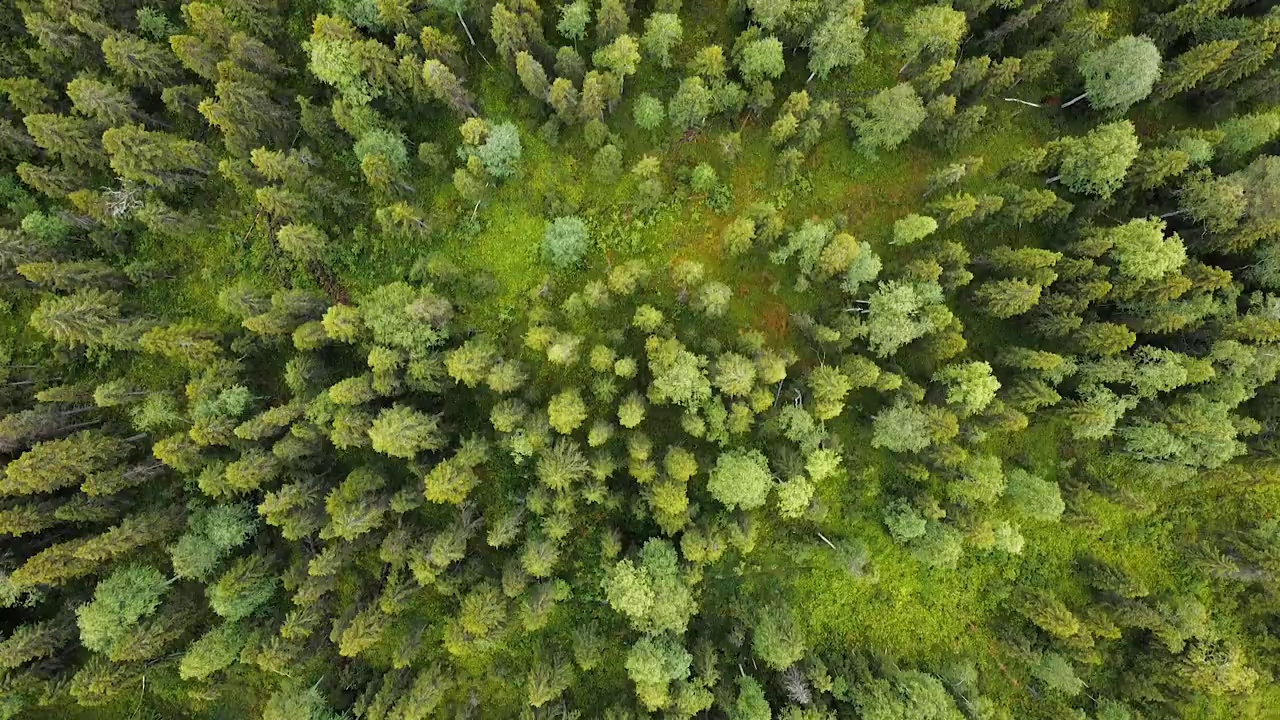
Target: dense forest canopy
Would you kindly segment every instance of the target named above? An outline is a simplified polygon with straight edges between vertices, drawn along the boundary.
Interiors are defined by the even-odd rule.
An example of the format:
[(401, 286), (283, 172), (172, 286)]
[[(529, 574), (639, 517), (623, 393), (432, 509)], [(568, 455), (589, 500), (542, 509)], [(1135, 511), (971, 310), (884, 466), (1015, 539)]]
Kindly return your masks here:
[(428, 719), (433, 718), (828, 720), (1116, 720), (1277, 718), (1280, 709), (1280, 6), (1263, 0), (303, 0), (13, 0), (0, 9), (0, 718)]

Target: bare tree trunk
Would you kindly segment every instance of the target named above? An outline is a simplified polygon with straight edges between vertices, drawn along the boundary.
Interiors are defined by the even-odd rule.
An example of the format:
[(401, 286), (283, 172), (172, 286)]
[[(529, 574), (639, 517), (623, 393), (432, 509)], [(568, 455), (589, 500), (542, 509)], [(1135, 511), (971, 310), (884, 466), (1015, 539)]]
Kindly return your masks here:
[(1065, 109), (1073, 105), (1082, 100), (1088, 96), (1088, 91), (1079, 95), (1066, 103), (1062, 105), (1060, 109)]
[(468, 26), (464, 19), (460, 10), (456, 12), (457, 16), (465, 31), (469, 39), (472, 46), (476, 46), (476, 42), (470, 31)]

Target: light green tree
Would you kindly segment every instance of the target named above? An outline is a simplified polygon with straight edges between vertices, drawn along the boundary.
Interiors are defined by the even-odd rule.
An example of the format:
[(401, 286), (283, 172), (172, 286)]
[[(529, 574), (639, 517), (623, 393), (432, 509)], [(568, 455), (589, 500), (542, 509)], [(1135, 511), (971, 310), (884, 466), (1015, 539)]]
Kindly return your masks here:
[(1059, 173), (1048, 182), (1060, 181), (1074, 192), (1108, 197), (1120, 187), (1139, 150), (1139, 144), (1133, 124), (1126, 120), (1099, 126), (1085, 135), (1065, 141)]
[(767, 461), (763, 454), (755, 450), (738, 450), (720, 454), (709, 475), (707, 489), (716, 500), (730, 509), (752, 510), (763, 506), (774, 483)]
[(1182, 267), (1187, 259), (1187, 253), (1182, 241), (1177, 234), (1165, 235), (1165, 220), (1153, 218), (1136, 219), (1107, 231), (1105, 237), (1111, 244), (1111, 255), (1116, 261), (1118, 270), (1122, 275), (1139, 280), (1157, 280)]
[(869, 153), (895, 149), (909, 138), (923, 123), (927, 114), (923, 103), (916, 91), (909, 83), (901, 83), (893, 87), (878, 92), (854, 115), (852, 123), (857, 133), (859, 145)]
[(1063, 104), (1063, 109), (1086, 97), (1094, 107), (1115, 114), (1121, 114), (1134, 104), (1150, 96), (1161, 69), (1161, 55), (1153, 42), (1147, 37), (1129, 35), (1120, 38), (1101, 49), (1088, 52), (1081, 56), (1079, 67), (1085, 82), (1085, 93)]
[(671, 66), (672, 59), (671, 52), (679, 44), (683, 36), (683, 29), (680, 19), (675, 13), (655, 12), (646, 19), (645, 26), (645, 31), (641, 41), (646, 52), (654, 58), (661, 67), (666, 68)]

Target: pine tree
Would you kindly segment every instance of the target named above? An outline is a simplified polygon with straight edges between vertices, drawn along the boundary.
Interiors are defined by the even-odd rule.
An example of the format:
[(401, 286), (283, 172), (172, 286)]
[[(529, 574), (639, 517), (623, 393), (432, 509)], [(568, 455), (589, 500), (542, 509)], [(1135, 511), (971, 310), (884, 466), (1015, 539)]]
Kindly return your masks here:
[(641, 39), (646, 52), (656, 60), (659, 65), (664, 68), (670, 68), (672, 61), (672, 51), (680, 42), (683, 36), (683, 29), (679, 17), (673, 13), (655, 12), (645, 20), (645, 32)]
[(1039, 301), (1042, 287), (1019, 279), (1007, 279), (990, 281), (981, 285), (975, 292), (975, 299), (987, 312), (998, 318), (1007, 318), (1027, 312)]
[(95, 430), (82, 430), (66, 438), (38, 443), (9, 464), (0, 483), (0, 495), (26, 495), (51, 492), (77, 484), (93, 474), (115, 468), (131, 450), (127, 442)]
[(247, 618), (272, 598), (279, 583), (279, 577), (275, 574), (268, 558), (260, 552), (237, 559), (215, 582), (207, 586), (206, 591), (210, 607), (221, 617), (231, 623)]
[(1120, 187), (1129, 168), (1139, 152), (1139, 146), (1134, 127), (1129, 121), (1121, 121), (1100, 126), (1082, 137), (1072, 138), (1065, 143), (1059, 174), (1048, 181), (1061, 180), (1071, 191), (1107, 197)]
[(122, 178), (154, 186), (191, 183), (206, 176), (213, 168), (212, 158), (207, 148), (195, 141), (185, 140), (166, 132), (146, 130), (143, 126), (134, 124), (112, 128), (103, 133), (102, 143), (110, 159), (112, 169)]
[(861, 4), (852, 3), (832, 9), (823, 21), (817, 25), (806, 41), (810, 55), (808, 65), (811, 75), (825, 79), (832, 70), (856, 66), (863, 61), (865, 54), (863, 46), (868, 31), (861, 23)]
[(550, 84), (546, 73), (541, 64), (527, 52), (523, 51), (517, 54), (515, 62), (517, 74), (525, 89), (535, 98), (539, 100), (547, 100), (550, 92)]
[(405, 405), (397, 405), (381, 412), (374, 421), (368, 432), (374, 450), (395, 457), (413, 459), (419, 452), (442, 449), (446, 441), (441, 431), (439, 416), (428, 415)]
[(470, 94), (464, 87), (459, 79), (451, 70), (438, 60), (428, 58), (423, 65), (423, 77), (427, 90), (439, 101), (449, 106), (456, 112), (474, 117), (478, 114), (474, 106), (474, 100)]
[(178, 73), (173, 55), (167, 47), (124, 32), (114, 32), (102, 40), (101, 50), (108, 66), (130, 85), (139, 85), (157, 91)]
[(94, 123), (78, 117), (55, 114), (29, 114), (23, 120), (28, 132), (36, 143), (47, 152), (69, 162), (92, 166), (102, 164), (102, 152)]
[(1198, 86), (1200, 82), (1222, 66), (1232, 55), (1240, 43), (1233, 39), (1222, 39), (1199, 44), (1173, 58), (1155, 86), (1154, 95), (1161, 100), (1168, 100), (1178, 94), (1192, 89)]

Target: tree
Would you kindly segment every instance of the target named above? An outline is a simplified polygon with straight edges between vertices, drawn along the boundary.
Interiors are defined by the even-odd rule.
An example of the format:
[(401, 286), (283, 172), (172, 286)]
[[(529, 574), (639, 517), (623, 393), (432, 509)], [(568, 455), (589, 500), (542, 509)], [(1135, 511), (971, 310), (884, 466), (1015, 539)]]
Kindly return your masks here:
[(641, 550), (638, 564), (629, 558), (620, 561), (610, 569), (602, 583), (608, 603), (616, 611), (623, 614), (635, 630), (651, 634), (670, 633), (682, 635), (698, 608), (691, 590), (682, 576), (679, 564), (679, 557), (671, 543), (665, 540), (649, 539)]
[(992, 316), (1004, 319), (1025, 313), (1034, 307), (1040, 300), (1042, 287), (1024, 280), (1016, 279), (993, 280), (986, 282), (979, 286), (974, 294), (975, 300)]
[(942, 300), (942, 289), (935, 283), (909, 283), (898, 281), (892, 281), (887, 283), (882, 283), (868, 301), (869, 325), (868, 341), (873, 352), (882, 358), (891, 355), (903, 346), (935, 329), (938, 318), (932, 317), (930, 309)]
[(643, 94), (636, 100), (633, 110), (633, 115), (636, 125), (645, 130), (654, 130), (660, 127), (665, 119), (665, 109), (663, 103), (658, 99), (648, 94)]
[(82, 118), (55, 114), (31, 114), (22, 119), (32, 139), (47, 152), (69, 162), (87, 165), (101, 165), (102, 153), (93, 123)]
[(719, 356), (714, 364), (712, 382), (724, 395), (731, 397), (742, 397), (748, 395), (755, 388), (756, 370), (754, 362), (750, 359), (737, 353), (724, 353)]
[(622, 157), (621, 152), (614, 144), (606, 144), (598, 149), (593, 157), (591, 170), (593, 178), (601, 184), (611, 184), (617, 181), (622, 172)]
[(787, 236), (786, 244), (770, 253), (770, 260), (776, 264), (782, 264), (793, 257), (797, 258), (803, 276), (807, 277), (813, 274), (824, 250), (833, 235), (833, 228), (830, 223), (807, 220), (799, 228)]
[(566, 435), (573, 433), (587, 419), (587, 410), (579, 392), (575, 389), (569, 389), (559, 393), (552, 398), (548, 406), (548, 414), (551, 425), (557, 432)]
[(881, 91), (872, 97), (852, 120), (860, 145), (871, 154), (881, 149), (892, 150), (902, 144), (925, 121), (926, 113), (922, 100), (909, 83), (902, 83)]
[(38, 443), (7, 465), (5, 474), (0, 480), (0, 496), (13, 495), (27, 495), (52, 492), (75, 485), (96, 474), (118, 466), (130, 449), (128, 444), (119, 439), (96, 430), (82, 430), (68, 437)]
[(325, 499), (325, 506), (330, 522), (321, 532), (321, 537), (327, 539), (336, 537), (346, 540), (353, 540), (380, 527), (388, 509), (386, 500), (378, 495), (387, 483), (385, 476), (370, 468), (361, 467), (351, 472)]
[(853, 691), (853, 701), (863, 717), (878, 720), (897, 717), (924, 720), (960, 720), (964, 715), (957, 709), (947, 689), (939, 679), (922, 672), (911, 670), (896, 673), (892, 680), (877, 678), (861, 684)]
[(83, 347), (127, 347), (130, 340), (131, 328), (120, 316), (120, 294), (89, 287), (67, 296), (49, 296), (43, 299), (30, 316), (31, 326), (54, 342), (74, 348)]
[(248, 628), (244, 624), (233, 622), (223, 622), (210, 630), (190, 645), (179, 662), (179, 674), (185, 680), (202, 680), (228, 667), (236, 661), (249, 638)]
[(946, 402), (953, 406), (963, 415), (970, 415), (983, 411), (993, 400), (1001, 385), (994, 376), (990, 364), (986, 362), (969, 362), (949, 365), (935, 372), (933, 381), (943, 383), (947, 388)]
[(547, 74), (542, 65), (527, 52), (522, 51), (516, 55), (516, 68), (517, 74), (523, 86), (534, 98), (544, 101), (548, 99), (550, 89), (550, 85)]
[(648, 399), (655, 404), (674, 404), (691, 408), (698, 405), (711, 397), (711, 384), (705, 373), (707, 359), (689, 351), (675, 338), (659, 339), (652, 335), (645, 344), (653, 379), (648, 392)]
[(13, 670), (29, 662), (53, 655), (70, 640), (72, 629), (64, 619), (57, 619), (19, 625), (11, 631), (4, 641), (0, 641), (0, 669)]
[(591, 19), (591, 4), (586, 0), (576, 0), (561, 6), (559, 20), (556, 26), (557, 31), (568, 40), (579, 42), (586, 39), (586, 29)]
[(1159, 218), (1134, 219), (1125, 224), (1107, 231), (1106, 238), (1111, 243), (1111, 254), (1115, 258), (1120, 274), (1138, 280), (1157, 280), (1182, 267), (1187, 259), (1187, 252), (1181, 240), (1176, 234), (1165, 237), (1165, 222)]
[(832, 366), (822, 365), (810, 371), (807, 381), (815, 403), (813, 414), (818, 420), (827, 420), (837, 417), (844, 410), (844, 399), (853, 386), (852, 380), (839, 369)]
[(495, 178), (506, 179), (515, 176), (522, 152), (522, 147), (518, 130), (514, 124), (507, 122), (492, 127), (483, 145), (476, 152), (484, 166), (485, 171)]
[(77, 608), (76, 612), (82, 645), (98, 653), (110, 654), (139, 622), (156, 611), (168, 586), (162, 574), (153, 567), (142, 565), (126, 565), (116, 569), (95, 587), (92, 601)]
[(182, 185), (202, 180), (213, 169), (212, 155), (204, 145), (166, 132), (146, 130), (143, 125), (133, 124), (109, 129), (102, 134), (102, 144), (110, 160), (111, 167), (121, 178), (153, 186)]
[(289, 224), (280, 228), (277, 232), (276, 240), (282, 250), (301, 261), (306, 262), (319, 260), (328, 245), (328, 239), (324, 232), (312, 224)]
[(1161, 70), (1161, 54), (1152, 41), (1145, 36), (1128, 35), (1118, 39), (1104, 48), (1088, 52), (1081, 56), (1079, 67), (1085, 83), (1085, 93), (1062, 105), (1063, 109), (1087, 96), (1094, 107), (1115, 114), (1122, 114), (1130, 107), (1150, 95)]
[(656, 60), (661, 67), (668, 69), (671, 65), (671, 52), (680, 42), (683, 36), (683, 30), (680, 19), (675, 13), (655, 12), (646, 19), (645, 26), (645, 32), (641, 40), (645, 50), (649, 54)]
[(445, 326), (454, 313), (450, 303), (432, 292), (430, 288), (416, 289), (401, 281), (377, 287), (362, 300), (359, 307), (365, 324), (375, 342), (414, 353), (424, 352), (443, 343), (448, 336)]
[(758, 450), (747, 451), (740, 450), (721, 453), (709, 475), (707, 488), (714, 498), (731, 510), (737, 509), (752, 510), (763, 506), (774, 483), (766, 458)]
[(1248, 206), (1245, 185), (1236, 176), (1218, 177), (1206, 170), (1190, 176), (1179, 192), (1179, 209), (1194, 220), (1205, 224), (1210, 231), (1218, 233), (1226, 232), (1238, 226)]
[(785, 69), (782, 42), (776, 38), (771, 36), (749, 42), (741, 51), (738, 58), (738, 67), (743, 77), (749, 85), (758, 85), (770, 79), (775, 79), (781, 76)]
[(712, 94), (707, 88), (702, 78), (696, 76), (685, 78), (668, 104), (668, 120), (675, 129), (685, 130), (703, 123), (711, 112), (712, 104)]
[(808, 65), (811, 75), (825, 79), (832, 70), (856, 66), (865, 59), (864, 42), (868, 31), (861, 21), (861, 4), (849, 3), (835, 8), (818, 24), (805, 43), (809, 50), (809, 60)]
[(912, 244), (934, 233), (938, 228), (938, 223), (934, 218), (913, 213), (895, 221), (892, 244), (899, 245), (905, 245)]
[(937, 4), (920, 8), (914, 11), (904, 24), (903, 31), (905, 36), (903, 45), (909, 60), (926, 50), (936, 55), (941, 56), (952, 54), (957, 50), (968, 28), (965, 14), (952, 8), (949, 4)]
[(806, 653), (806, 643), (800, 628), (789, 610), (778, 607), (770, 607), (761, 611), (752, 627), (752, 649), (754, 654), (771, 669), (780, 672), (797, 663)]
[(177, 72), (175, 58), (168, 47), (124, 32), (113, 32), (102, 40), (101, 48), (103, 56), (108, 66), (119, 76), (131, 85), (140, 85), (159, 91)]
[(257, 522), (250, 507), (242, 505), (219, 504), (207, 509), (201, 509), (189, 517), (187, 530), (168, 548), (175, 576), (182, 578), (204, 580), (210, 576), (231, 551), (245, 543), (257, 528)]
[(1125, 120), (1099, 126), (1082, 137), (1072, 138), (1065, 142), (1058, 176), (1051, 178), (1049, 182), (1060, 180), (1074, 192), (1108, 197), (1122, 185), (1125, 175), (1138, 154), (1139, 146), (1134, 127), (1129, 121)]
[(1225, 160), (1242, 160), (1280, 135), (1280, 110), (1266, 112), (1259, 112), (1232, 118), (1220, 124), (1217, 129), (1222, 133), (1222, 140), (1218, 144), (1216, 150)]
[(235, 622), (247, 618), (271, 599), (280, 580), (273, 571), (270, 561), (260, 552), (237, 559), (215, 582), (207, 586), (206, 593), (211, 609), (228, 622)]
[(1049, 689), (1067, 696), (1074, 696), (1079, 694), (1087, 685), (1077, 677), (1068, 660), (1058, 653), (1050, 652), (1041, 654), (1035, 664), (1031, 666), (1031, 673)]
[(670, 704), (670, 683), (688, 678), (693, 658), (672, 635), (665, 634), (655, 636), (646, 636), (637, 641), (628, 653), (625, 665), (629, 676), (636, 685), (637, 696), (648, 711), (656, 711)]
[(428, 91), (439, 101), (444, 103), (457, 112), (474, 117), (478, 114), (474, 106), (474, 100), (457, 76), (443, 63), (435, 59), (426, 59), (423, 68), (423, 80)]
[(439, 416), (428, 415), (406, 405), (396, 405), (391, 408), (385, 409), (377, 416), (368, 432), (374, 450), (395, 457), (411, 459), (421, 452), (438, 450), (443, 448), (447, 442), (441, 429)]
[(572, 81), (564, 77), (559, 77), (552, 84), (548, 99), (549, 103), (563, 122), (571, 122), (579, 118), (579, 94)]
[(931, 444), (931, 419), (926, 411), (920, 407), (903, 403), (898, 403), (883, 410), (873, 418), (872, 447), (882, 447), (894, 452), (920, 452)]
[(1239, 40), (1229, 39), (1223, 39), (1205, 42), (1197, 45), (1171, 59), (1154, 88), (1154, 95), (1161, 100), (1168, 100), (1180, 93), (1190, 90), (1198, 86), (1200, 82), (1220, 67), (1232, 56), (1239, 44)]
[(749, 676), (744, 675), (737, 678), (738, 693), (733, 705), (729, 709), (728, 717), (732, 720), (769, 720), (773, 717), (772, 710), (768, 702), (763, 689), (755, 679)]
[(1006, 486), (1004, 497), (1017, 512), (1038, 521), (1045, 522), (1056, 522), (1065, 510), (1065, 505), (1057, 484), (1034, 475), (1020, 468), (1009, 468), (1006, 473)]
[[(273, 693), (262, 708), (262, 720), (331, 720), (337, 716), (329, 710), (326, 701), (315, 686), (307, 689), (283, 689)], [(408, 718), (407, 712), (400, 715)], [(404, 701), (415, 695), (410, 694)]]

